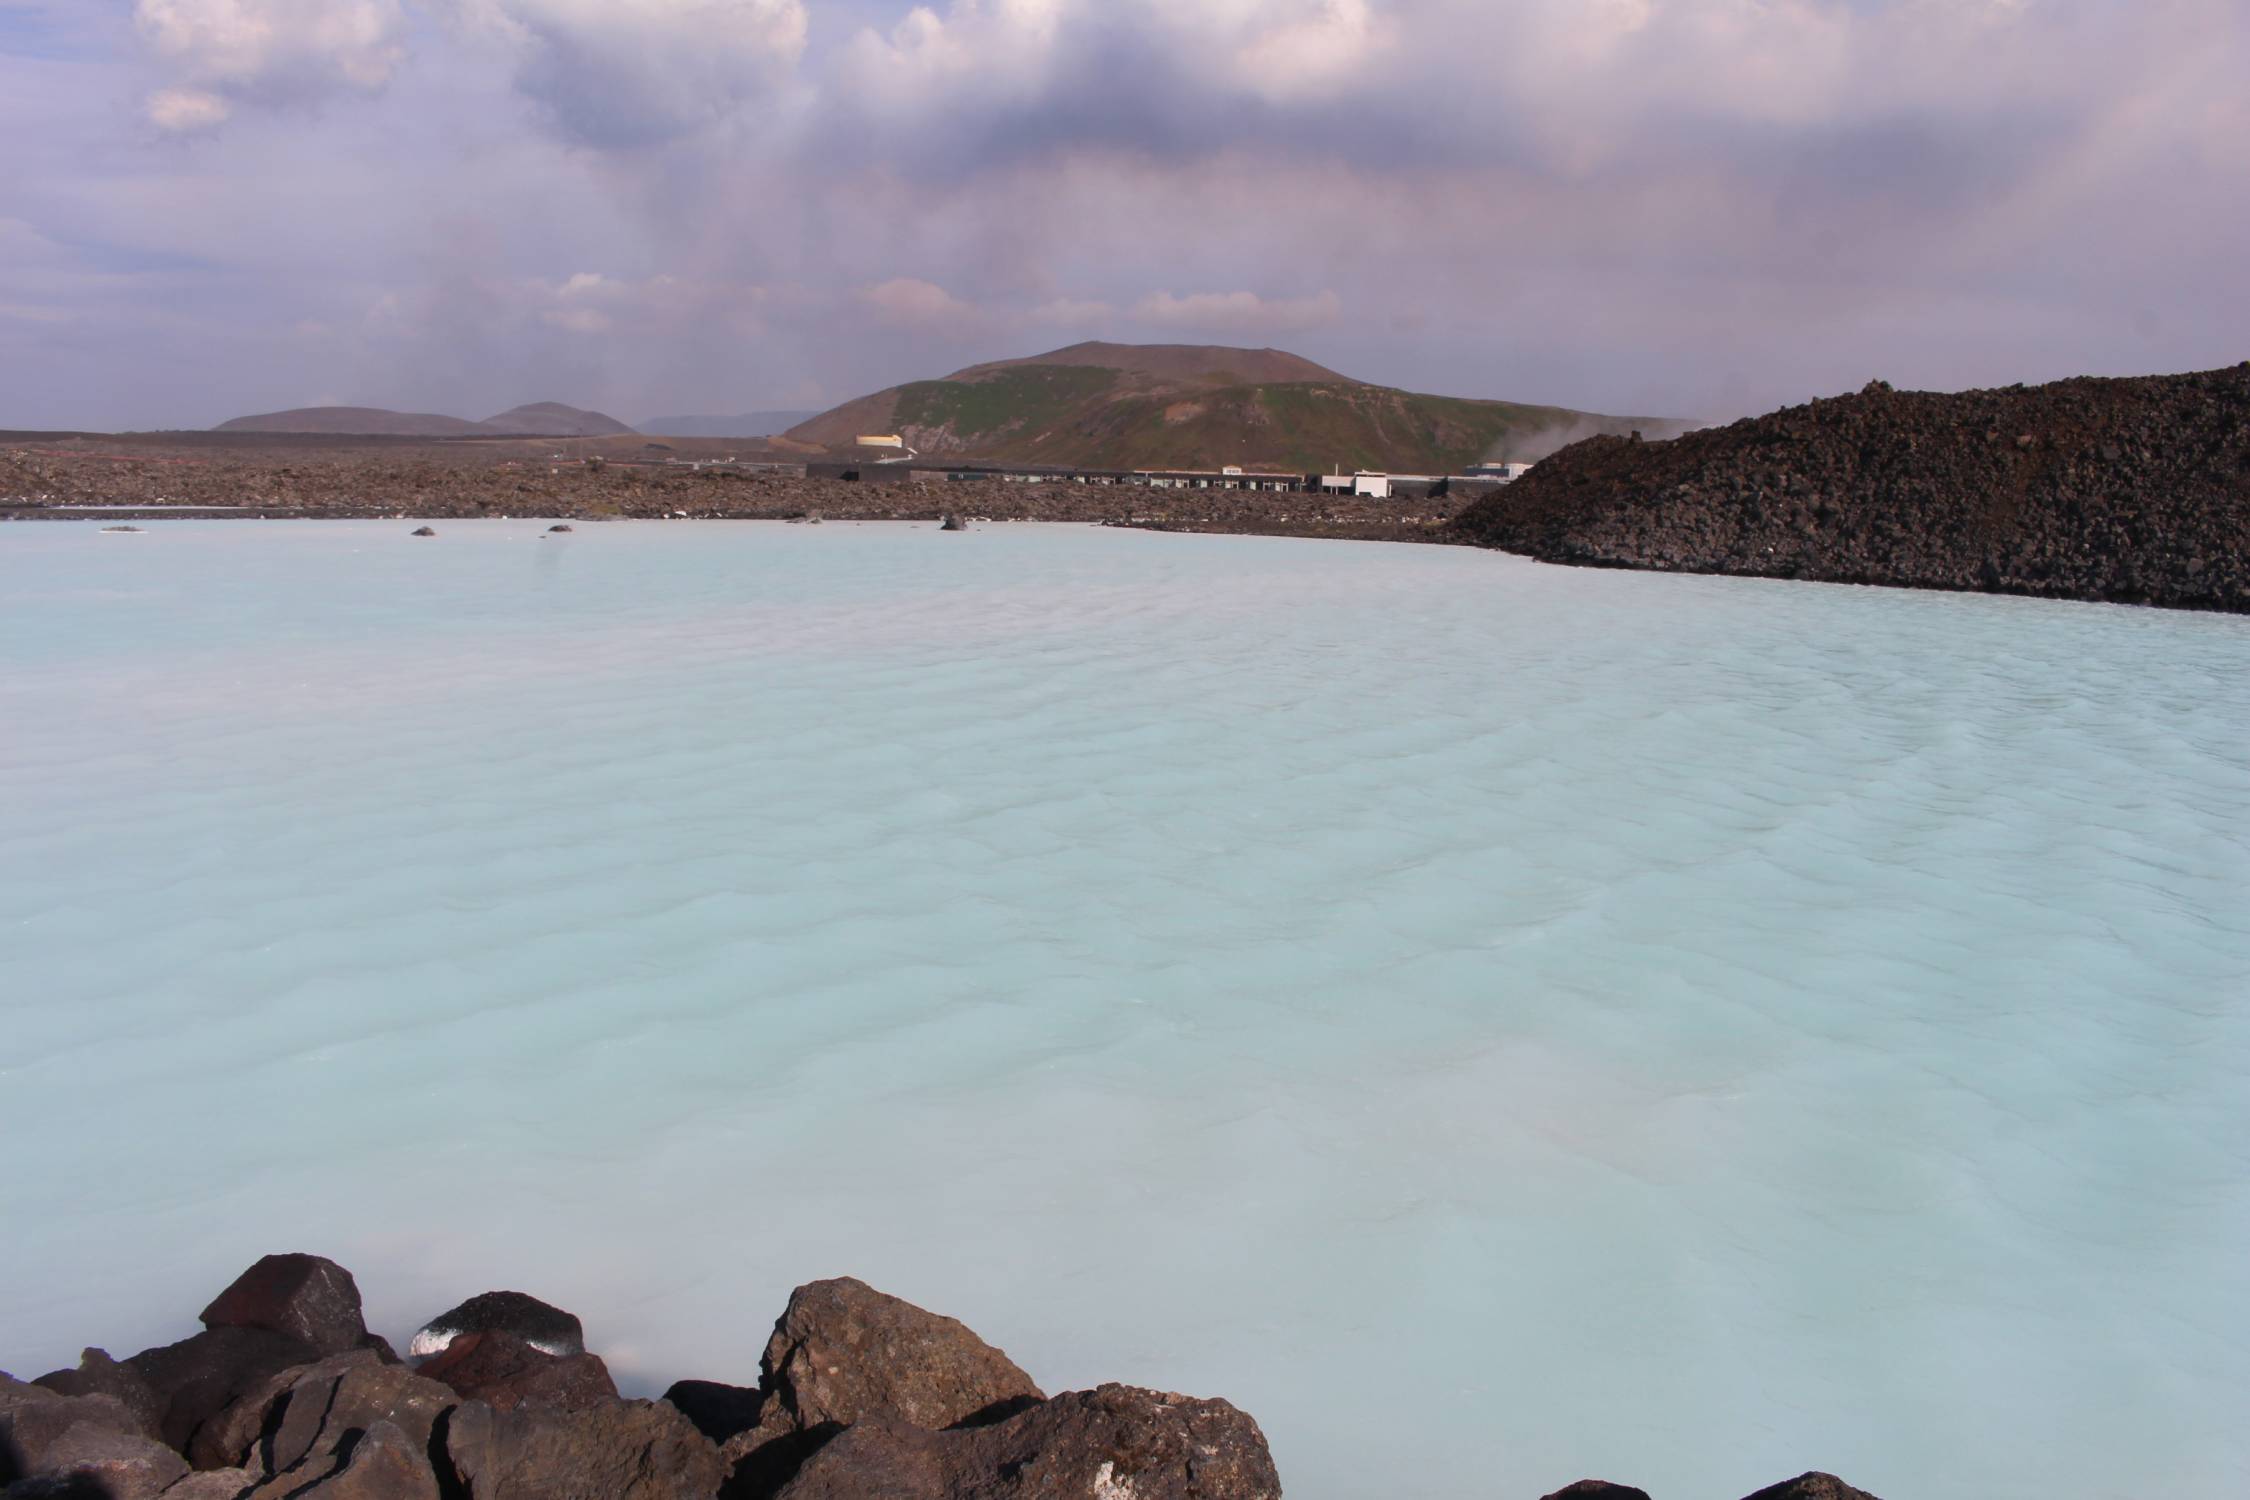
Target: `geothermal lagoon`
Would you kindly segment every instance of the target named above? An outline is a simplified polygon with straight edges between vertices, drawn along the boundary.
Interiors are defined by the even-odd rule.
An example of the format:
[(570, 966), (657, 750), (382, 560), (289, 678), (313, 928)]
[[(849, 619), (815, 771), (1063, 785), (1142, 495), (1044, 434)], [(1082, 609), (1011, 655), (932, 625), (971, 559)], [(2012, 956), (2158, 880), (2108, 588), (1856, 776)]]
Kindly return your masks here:
[(562, 538), (531, 522), (283, 523), (163, 520), (132, 536), (81, 523), (9, 526), (0, 545), (0, 1081), (9, 1114), (0, 1357), (17, 1376), (185, 1336), (185, 1316), (262, 1252), (309, 1249), (350, 1265), (394, 1340), (471, 1289), (517, 1286), (577, 1312), (629, 1394), (688, 1377), (751, 1381), (770, 1320), (796, 1282), (845, 1273), (964, 1320), (1057, 1392), (1107, 1378), (1231, 1399), (1261, 1421), (1292, 1498), (1531, 1496), (1593, 1474), (1675, 1496), (1736, 1495), (1815, 1466), (1895, 1500), (2244, 1494), (2250, 1481), (2250, 618), (1843, 587), (1563, 570), (1478, 551), (1024, 526), (589, 524)]

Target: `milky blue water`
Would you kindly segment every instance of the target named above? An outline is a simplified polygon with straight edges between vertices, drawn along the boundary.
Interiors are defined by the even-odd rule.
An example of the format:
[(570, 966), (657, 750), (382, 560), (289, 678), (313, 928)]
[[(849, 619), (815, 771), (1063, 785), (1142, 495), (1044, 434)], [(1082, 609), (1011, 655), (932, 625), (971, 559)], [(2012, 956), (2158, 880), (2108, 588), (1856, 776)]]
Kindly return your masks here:
[(1235, 1399), (1264, 1423), (1292, 1496), (1534, 1496), (1587, 1473), (1722, 1500), (1817, 1465), (1895, 1500), (2250, 1494), (2250, 619), (1818, 586), (1559, 570), (1473, 551), (1022, 527), (590, 525), (553, 540), (528, 523), (306, 524), (180, 521), (131, 537), (63, 523), (0, 529), (0, 1363), (20, 1374), (185, 1335), (202, 1301), (260, 1252), (311, 1248), (345, 1261), (394, 1338), (470, 1291), (520, 1286), (574, 1309), (633, 1390), (688, 1376), (745, 1380), (792, 1284), (847, 1272), (968, 1321), (1057, 1390), (1112, 1378)]

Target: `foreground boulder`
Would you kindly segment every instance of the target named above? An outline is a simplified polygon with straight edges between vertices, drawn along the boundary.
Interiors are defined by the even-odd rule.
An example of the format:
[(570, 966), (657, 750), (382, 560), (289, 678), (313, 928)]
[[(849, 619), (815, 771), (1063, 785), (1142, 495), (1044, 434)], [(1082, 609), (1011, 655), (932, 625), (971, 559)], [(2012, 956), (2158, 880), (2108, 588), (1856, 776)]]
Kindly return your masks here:
[(1045, 1398), (1027, 1373), (961, 1323), (880, 1292), (853, 1278), (811, 1283), (795, 1290), (767, 1345), (761, 1364), (773, 1417), (784, 1417), (797, 1429), (852, 1424), (879, 1416), (929, 1430), (1004, 1418)]
[(144, 1435), (160, 1439), (163, 1404), (145, 1379), (130, 1366), (116, 1361), (98, 1347), (83, 1350), (80, 1363), (75, 1369), (60, 1370), (38, 1377), (36, 1384), (65, 1396), (106, 1395), (119, 1401), (132, 1413)]
[(437, 1479), (422, 1445), (388, 1421), (377, 1421), (342, 1444), (300, 1467), (270, 1479), (250, 1491), (242, 1500), (441, 1500)]
[(494, 1291), (477, 1295), (430, 1320), (412, 1339), (408, 1355), (418, 1359), (440, 1354), (460, 1335), (494, 1332), (508, 1334), (548, 1354), (567, 1357), (585, 1354), (582, 1326), (578, 1317), (529, 1295), (513, 1291)]
[(146, 1500), (187, 1474), (188, 1467), (178, 1454), (149, 1435), (141, 1418), (117, 1398), (106, 1395), (66, 1396), (43, 1386), (0, 1375), (0, 1488), (29, 1486), (32, 1493), (100, 1493), (114, 1500)]
[(448, 1472), (447, 1492), (477, 1500), (712, 1500), (726, 1472), (718, 1450), (676, 1409), (664, 1403), (620, 1401), (581, 1411), (565, 1411), (528, 1405), (502, 1412), (480, 1403), (466, 1403), (450, 1413), (442, 1429), (440, 1447)]
[[(775, 1493), (830, 1437), (854, 1424), (878, 1419), (931, 1430), (1003, 1420), (1045, 1399), (1036, 1384), (1013, 1361), (958, 1322), (875, 1290), (857, 1279), (841, 1278), (797, 1287), (765, 1348), (754, 1425), (723, 1440), (731, 1500), (752, 1500)], [(707, 1414), (720, 1414), (730, 1402), (722, 1387), (706, 1387), (694, 1398)], [(731, 1397), (734, 1415), (745, 1412), (748, 1392)]]
[(1253, 1419), (1229, 1404), (1112, 1385), (1055, 1398), (996, 1425), (934, 1432), (886, 1419), (868, 1421), (844, 1431), (813, 1454), (779, 1494), (785, 1500), (1090, 1500), (1279, 1500), (1281, 1487), (1264, 1438)]
[(723, 1445), (731, 1439), (758, 1426), (765, 1398), (761, 1390), (702, 1380), (678, 1381), (665, 1392), (662, 1399), (681, 1411), (712, 1442)]
[(359, 1350), (279, 1373), (244, 1395), (200, 1430), (187, 1455), (199, 1470), (246, 1466), (268, 1476), (298, 1475), (302, 1483), (380, 1423), (387, 1423), (426, 1451), (438, 1421), (460, 1401), (451, 1389), (399, 1366), (382, 1364), (371, 1351)]
[(603, 1360), (589, 1352), (560, 1358), (511, 1334), (497, 1331), (456, 1336), (442, 1353), (419, 1366), (419, 1376), (446, 1385), (463, 1398), (480, 1400), (503, 1412), (527, 1403), (580, 1411), (617, 1400), (619, 1394)]
[(175, 1344), (143, 1351), (125, 1362), (149, 1387), (160, 1404), (160, 1437), (178, 1452), (188, 1453), (204, 1426), (255, 1387), (281, 1371), (316, 1362), (321, 1356), (312, 1346), (292, 1336), (263, 1329), (228, 1326), (213, 1328)]
[(207, 1328), (231, 1327), (261, 1329), (294, 1337), (324, 1357), (369, 1345), (370, 1337), (364, 1323), (361, 1296), (351, 1272), (323, 1257), (299, 1253), (264, 1256), (227, 1287), (200, 1315)]

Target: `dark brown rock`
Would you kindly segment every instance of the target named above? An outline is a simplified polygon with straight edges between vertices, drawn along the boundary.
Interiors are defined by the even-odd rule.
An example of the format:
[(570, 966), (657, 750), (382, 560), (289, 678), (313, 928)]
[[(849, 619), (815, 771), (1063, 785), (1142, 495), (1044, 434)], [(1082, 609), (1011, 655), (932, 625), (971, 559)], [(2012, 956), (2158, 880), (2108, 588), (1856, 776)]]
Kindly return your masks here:
[(1877, 1500), (1874, 1496), (1853, 1487), (1833, 1475), (1815, 1471), (1757, 1492), (1745, 1500)]
[(778, 1410), (798, 1431), (833, 1424), (849, 1425), (878, 1415), (930, 1430), (1006, 1417), (1044, 1396), (1022, 1369), (955, 1319), (940, 1316), (847, 1278), (813, 1283), (797, 1288), (770, 1338), (762, 1360), (763, 1386)]
[(1058, 1397), (996, 1425), (934, 1433), (882, 1418), (851, 1427), (820, 1448), (780, 1492), (781, 1500), (1168, 1500), (1277, 1500), (1282, 1490), (1265, 1441), (1254, 1420), (1229, 1404), (1112, 1385)]
[(6, 1487), (10, 1500), (20, 1500), (21, 1495), (96, 1495), (105, 1500), (152, 1500), (188, 1473), (188, 1463), (170, 1448), (147, 1436), (80, 1421), (47, 1443), (27, 1478)]
[(240, 1276), (203, 1311), (200, 1318), (207, 1328), (235, 1327), (261, 1329), (297, 1338), (324, 1357), (360, 1347), (368, 1340), (359, 1290), (350, 1272), (330, 1259), (294, 1252), (263, 1257)]
[(0, 1488), (27, 1480), (65, 1482), (81, 1469), (92, 1475), (84, 1484), (108, 1483), (118, 1487), (119, 1496), (151, 1494), (185, 1473), (187, 1466), (178, 1455), (148, 1435), (142, 1418), (117, 1398), (104, 1394), (71, 1396), (0, 1374)]
[(705, 1381), (688, 1380), (677, 1382), (665, 1392), (663, 1399), (680, 1410), (713, 1443), (724, 1444), (734, 1437), (757, 1427), (764, 1402), (763, 1393), (756, 1389)]
[(428, 1321), (410, 1343), (408, 1354), (417, 1360), (442, 1353), (455, 1338), (470, 1333), (499, 1332), (509, 1334), (546, 1353), (567, 1357), (585, 1353), (582, 1325), (577, 1317), (539, 1299), (517, 1291), (496, 1291), (480, 1294)]
[(434, 529), (428, 526), (418, 527), (410, 534), (415, 537), (434, 537), (438, 534)]
[(496, 1331), (458, 1336), (443, 1352), (418, 1367), (419, 1376), (445, 1384), (462, 1397), (479, 1400), (503, 1412), (528, 1403), (578, 1411), (617, 1400), (618, 1391), (601, 1358), (588, 1353), (565, 1357), (549, 1354), (510, 1334)]
[(114, 1360), (101, 1348), (84, 1349), (80, 1363), (75, 1369), (59, 1370), (39, 1377), (34, 1383), (67, 1396), (105, 1395), (115, 1398), (134, 1414), (146, 1436), (161, 1438), (162, 1403), (147, 1381), (130, 1366)]
[(274, 1410), (302, 1383), (339, 1380), (350, 1368), (378, 1363), (373, 1351), (355, 1350), (310, 1364), (288, 1367), (254, 1383), (224, 1409), (198, 1428), (186, 1454), (200, 1471), (254, 1464), (262, 1475), (270, 1464), (270, 1456), (259, 1453), (259, 1440), (265, 1436), (270, 1412), (278, 1422), (280, 1414)]
[(441, 1428), (441, 1451), (449, 1473), (449, 1491), (474, 1500), (712, 1500), (725, 1473), (717, 1450), (682, 1413), (668, 1404), (631, 1401), (576, 1412), (528, 1405), (501, 1412), (477, 1402), (456, 1407)]
[(439, 1500), (440, 1490), (434, 1470), (426, 1454), (426, 1446), (388, 1421), (379, 1421), (353, 1433), (349, 1441), (308, 1461), (302, 1468), (273, 1477), (250, 1492), (243, 1500)]
[(311, 1346), (292, 1336), (254, 1328), (222, 1327), (210, 1329), (173, 1345), (143, 1351), (124, 1362), (147, 1383), (161, 1404), (160, 1437), (177, 1451), (187, 1453), (201, 1428), (252, 1388), (281, 1370), (315, 1362), (320, 1356)]
[[(203, 1446), (192, 1454), (201, 1469), (243, 1465), (270, 1476), (287, 1476), (298, 1470), (315, 1470), (332, 1456), (347, 1454), (362, 1434), (384, 1423), (406, 1436), (420, 1453), (428, 1450), (439, 1420), (460, 1403), (453, 1390), (401, 1367), (380, 1364), (362, 1350), (309, 1367), (266, 1400), (246, 1452), (213, 1454)], [(248, 1411), (267, 1392), (261, 1391), (211, 1424), (217, 1433), (231, 1438), (243, 1429)]]
[(1450, 538), (1571, 564), (1959, 589), (2250, 612), (2250, 373), (2240, 368), (2171, 376), (2071, 381), (1947, 394), (1873, 389), (1648, 444), (1598, 436), (1562, 449), (1518, 480), (1465, 507), (1447, 530)]
[(164, 1491), (163, 1500), (236, 1500), (259, 1483), (262, 1476), (248, 1469), (232, 1468), (193, 1472)]
[(1002, 1421), (1045, 1398), (1026, 1373), (963, 1325), (845, 1277), (798, 1287), (774, 1330), (762, 1358), (761, 1404), (756, 1425), (725, 1440), (721, 1451), (730, 1470), (729, 1500), (752, 1500), (775, 1493), (822, 1444), (851, 1424), (880, 1418), (929, 1429)]
[(1652, 1500), (1646, 1491), (1633, 1487), (1620, 1485), (1605, 1481), (1588, 1479), (1576, 1482), (1546, 1496), (1543, 1500)]

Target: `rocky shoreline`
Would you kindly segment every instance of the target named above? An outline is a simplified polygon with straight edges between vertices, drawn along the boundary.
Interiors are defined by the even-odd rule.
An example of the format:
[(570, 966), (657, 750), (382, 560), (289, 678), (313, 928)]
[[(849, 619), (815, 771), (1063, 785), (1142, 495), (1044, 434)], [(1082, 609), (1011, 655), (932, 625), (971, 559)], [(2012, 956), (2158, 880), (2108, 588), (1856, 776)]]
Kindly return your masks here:
[(2091, 380), (1950, 394), (1900, 392), (1879, 381), (1858, 392), (1658, 443), (1600, 436), (1561, 450), (1514, 484), (1463, 509), (1444, 537), (1567, 564), (1975, 591), (2239, 612), (2250, 611), (2250, 364), (2203, 374)]
[[(764, 1345), (755, 1386), (682, 1379), (656, 1401), (624, 1400), (573, 1315), (519, 1292), (485, 1292), (431, 1319), (409, 1344), (410, 1365), (365, 1327), (357, 1283), (341, 1265), (314, 1255), (265, 1256), (204, 1308), (202, 1333), (119, 1360), (89, 1348), (78, 1366), (25, 1382), (0, 1373), (0, 1487), (10, 1500), (672, 1500), (1278, 1500), (1282, 1486), (1258, 1423), (1229, 1403), (1117, 1385), (1048, 1397), (1016, 1363), (962, 1325), (845, 1278), (798, 1287)], [(1759, 1492), (1748, 1500), (1874, 1500), (1830, 1475), (1811, 1473)], [(1649, 1500), (1638, 1488), (1581, 1480), (1546, 1500)]]

